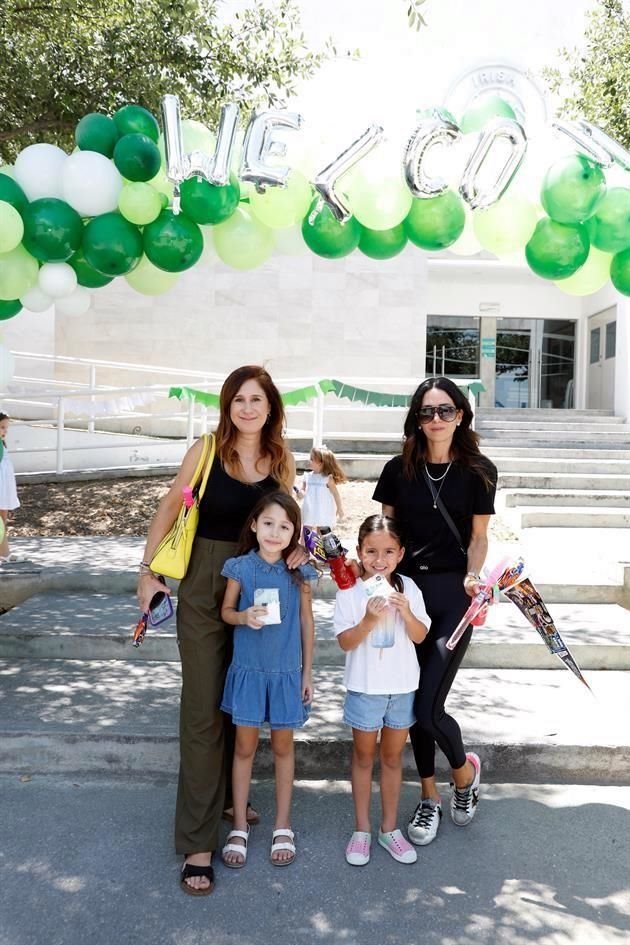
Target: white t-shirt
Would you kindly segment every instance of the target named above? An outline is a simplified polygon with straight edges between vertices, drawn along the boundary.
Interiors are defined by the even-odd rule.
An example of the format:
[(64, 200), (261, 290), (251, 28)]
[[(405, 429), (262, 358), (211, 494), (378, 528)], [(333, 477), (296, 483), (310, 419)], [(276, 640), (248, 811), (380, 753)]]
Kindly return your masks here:
[[(391, 608), (388, 616), (394, 618), (394, 646), (380, 648), (372, 645), (371, 638), (377, 627), (353, 650), (346, 652), (344, 683), (347, 690), (369, 694), (397, 694), (415, 691), (418, 687), (420, 672), (414, 645), (407, 634), (401, 616)], [(334, 618), (334, 630), (336, 635), (357, 625), (365, 615), (368, 597), (362, 580), (358, 580), (351, 589), (337, 591)], [(429, 628), (430, 622), (421, 592), (410, 578), (402, 576), (403, 592), (408, 599), (413, 615)]]

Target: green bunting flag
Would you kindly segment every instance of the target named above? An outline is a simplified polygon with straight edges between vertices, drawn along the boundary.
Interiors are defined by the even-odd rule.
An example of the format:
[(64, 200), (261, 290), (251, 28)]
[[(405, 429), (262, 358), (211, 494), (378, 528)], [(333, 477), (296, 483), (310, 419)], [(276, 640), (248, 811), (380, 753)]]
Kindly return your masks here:
[[(334, 379), (322, 379), (314, 384), (290, 391), (281, 394), (284, 406), (294, 406), (311, 401), (320, 394), (334, 393), (338, 398), (348, 399), (353, 402), (376, 406), (399, 407), (409, 407), (412, 395), (372, 391), (355, 387)], [(219, 408), (219, 395), (186, 387), (172, 387), (169, 391), (169, 397), (191, 400), (213, 408)], [(480, 381), (474, 381), (467, 385), (460, 385), (460, 389), (467, 397), (469, 390), (475, 395), (486, 389)]]

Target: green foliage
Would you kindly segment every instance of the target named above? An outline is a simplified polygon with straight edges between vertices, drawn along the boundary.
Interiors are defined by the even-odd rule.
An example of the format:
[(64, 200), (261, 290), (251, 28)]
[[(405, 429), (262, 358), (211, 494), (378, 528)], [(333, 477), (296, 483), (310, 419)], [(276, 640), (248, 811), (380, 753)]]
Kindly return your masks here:
[(25, 145), (44, 140), (72, 150), (75, 124), (88, 112), (112, 113), (126, 102), (138, 103), (158, 116), (160, 99), (166, 92), (179, 95), (183, 117), (213, 123), (223, 102), (237, 102), (246, 109), (261, 103), (277, 105), (294, 91), (297, 80), (315, 73), (324, 55), (308, 50), (295, 0), (252, 1), (250, 8), (230, 15), (229, 5), (215, 0), (2, 0), (0, 7), (0, 88), (2, 92), (2, 122), (0, 126), (0, 157), (10, 162)]
[(560, 49), (561, 67), (544, 69), (543, 75), (552, 91), (562, 96), (564, 100), (560, 113), (569, 118), (582, 117), (597, 125), (626, 147), (630, 148), (630, 73), (628, 66), (630, 59), (630, 15), (623, 0), (597, 0), (596, 7), (587, 14), (588, 19), (584, 47), (580, 50)]
[(407, 11), (408, 22), (409, 28), (419, 31), (422, 26), (426, 26), (427, 24), (420, 9), (427, 0), (404, 0), (405, 4), (409, 4)]

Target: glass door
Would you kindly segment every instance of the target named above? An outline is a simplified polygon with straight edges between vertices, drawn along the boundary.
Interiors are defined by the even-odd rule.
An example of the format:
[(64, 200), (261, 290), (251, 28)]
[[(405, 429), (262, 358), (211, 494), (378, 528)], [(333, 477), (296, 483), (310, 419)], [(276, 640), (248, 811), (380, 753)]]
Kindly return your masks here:
[(573, 321), (533, 319), (503, 319), (498, 322), (496, 350), (496, 381), (495, 396), (496, 406), (510, 408), (536, 407), (547, 408), (565, 408), (574, 406), (575, 326)]

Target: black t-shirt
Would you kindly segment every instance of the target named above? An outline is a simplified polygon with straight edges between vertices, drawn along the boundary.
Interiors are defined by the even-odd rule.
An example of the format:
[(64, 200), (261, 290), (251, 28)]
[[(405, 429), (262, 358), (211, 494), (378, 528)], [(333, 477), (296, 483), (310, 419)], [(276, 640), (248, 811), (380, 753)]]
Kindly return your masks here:
[(228, 475), (218, 458), (214, 462), (208, 479), (207, 486), (201, 501), (197, 535), (204, 538), (222, 541), (237, 541), (249, 515), (260, 498), (264, 495), (279, 490), (279, 484), (270, 476), (256, 483), (243, 482)]
[[(400, 571), (410, 576), (419, 571), (441, 572), (446, 571), (466, 571), (467, 562), (456, 540), (439, 509), (433, 509), (433, 498), (421, 470), (416, 471), (416, 478), (408, 479), (403, 474), (402, 455), (389, 460), (384, 467), (374, 492), (373, 499), (383, 504), (393, 506), (395, 517), (403, 532), (407, 552)], [(496, 490), (497, 472), (491, 460), (481, 457), (492, 484), (489, 488), (479, 474), (455, 461), (442, 481), (433, 483), (434, 492), (440, 489), (440, 497), (459, 531), (464, 549), (467, 549), (471, 537), (473, 516), (494, 514), (494, 498)], [(427, 469), (435, 480), (446, 471), (448, 464), (427, 463)]]

